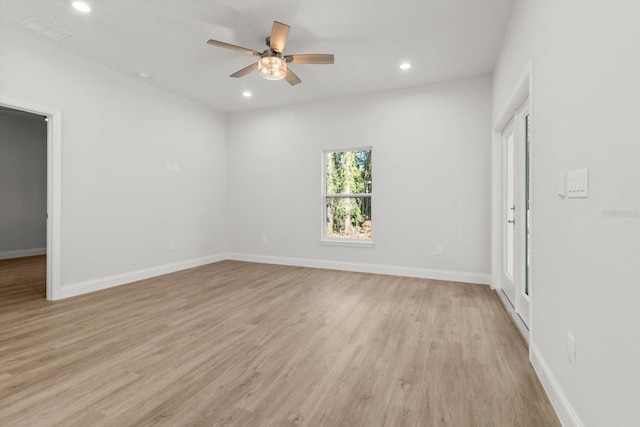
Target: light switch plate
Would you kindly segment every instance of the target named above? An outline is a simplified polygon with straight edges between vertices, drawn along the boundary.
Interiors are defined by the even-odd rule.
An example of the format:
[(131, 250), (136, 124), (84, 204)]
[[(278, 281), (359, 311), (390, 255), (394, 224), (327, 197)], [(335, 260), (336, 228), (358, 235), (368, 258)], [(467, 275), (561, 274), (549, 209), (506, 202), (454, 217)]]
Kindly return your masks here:
[(568, 198), (589, 198), (589, 168), (572, 171), (567, 174), (567, 194)]

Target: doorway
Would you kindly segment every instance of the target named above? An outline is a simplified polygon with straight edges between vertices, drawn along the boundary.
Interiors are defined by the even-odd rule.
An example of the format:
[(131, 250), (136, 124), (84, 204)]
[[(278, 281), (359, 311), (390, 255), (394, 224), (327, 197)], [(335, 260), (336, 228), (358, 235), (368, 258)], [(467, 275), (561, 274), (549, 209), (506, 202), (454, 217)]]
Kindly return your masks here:
[(2, 283), (3, 291), (12, 292), (22, 291), (46, 297), (46, 250), (47, 179), (47, 125), (48, 117), (3, 106), (0, 107), (0, 262), (4, 273)]
[(0, 108), (16, 111), (18, 113), (24, 113), (39, 116), (46, 124), (46, 209), (43, 213), (46, 227), (45, 251), (46, 255), (46, 300), (54, 300), (61, 297), (61, 268), (60, 255), (61, 211), (61, 125), (62, 121), (60, 112), (51, 108), (38, 106), (0, 96)]
[(500, 292), (504, 295), (504, 302), (513, 310), (514, 320), (528, 331), (530, 327), (531, 259), (531, 210), (532, 206), (531, 195), (532, 119), (528, 97), (513, 114), (512, 118), (501, 132), (501, 149), (503, 154), (502, 167), (501, 231), (502, 237), (502, 246)]

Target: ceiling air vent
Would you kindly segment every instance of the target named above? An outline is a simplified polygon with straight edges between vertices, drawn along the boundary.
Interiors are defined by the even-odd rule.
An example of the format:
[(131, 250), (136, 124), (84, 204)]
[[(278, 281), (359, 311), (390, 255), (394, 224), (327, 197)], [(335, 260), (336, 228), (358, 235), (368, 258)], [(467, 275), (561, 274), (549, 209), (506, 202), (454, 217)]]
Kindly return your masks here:
[(31, 17), (22, 22), (21, 25), (39, 34), (58, 41), (62, 40), (73, 35), (70, 31), (37, 17)]

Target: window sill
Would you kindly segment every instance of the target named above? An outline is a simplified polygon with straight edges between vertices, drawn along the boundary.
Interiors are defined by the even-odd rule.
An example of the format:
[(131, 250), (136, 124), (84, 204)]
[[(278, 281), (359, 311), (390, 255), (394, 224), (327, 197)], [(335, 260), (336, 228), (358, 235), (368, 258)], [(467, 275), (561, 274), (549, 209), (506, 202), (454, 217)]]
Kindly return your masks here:
[(353, 239), (321, 239), (320, 242), (321, 245), (330, 246), (356, 247), (364, 247), (369, 248), (374, 247), (375, 243), (371, 240), (364, 241)]

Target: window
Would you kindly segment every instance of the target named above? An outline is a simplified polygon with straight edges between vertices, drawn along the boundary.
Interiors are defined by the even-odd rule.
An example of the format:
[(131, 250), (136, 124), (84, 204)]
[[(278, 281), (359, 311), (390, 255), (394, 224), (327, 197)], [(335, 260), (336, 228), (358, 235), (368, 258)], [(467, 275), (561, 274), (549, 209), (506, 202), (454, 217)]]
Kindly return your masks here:
[(371, 214), (372, 182), (372, 148), (361, 148), (347, 151), (324, 151), (323, 218), (323, 241), (349, 241), (370, 242), (372, 237), (372, 218)]

